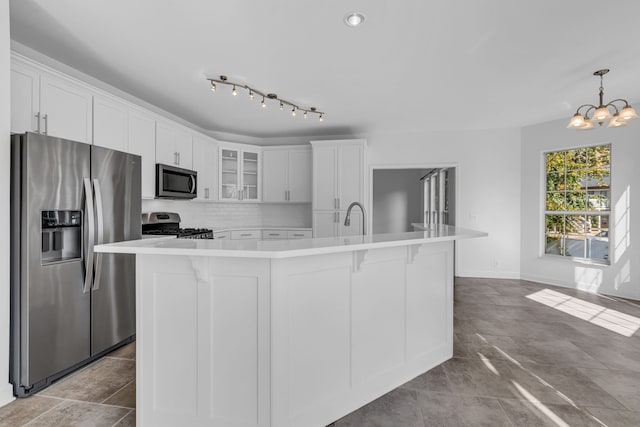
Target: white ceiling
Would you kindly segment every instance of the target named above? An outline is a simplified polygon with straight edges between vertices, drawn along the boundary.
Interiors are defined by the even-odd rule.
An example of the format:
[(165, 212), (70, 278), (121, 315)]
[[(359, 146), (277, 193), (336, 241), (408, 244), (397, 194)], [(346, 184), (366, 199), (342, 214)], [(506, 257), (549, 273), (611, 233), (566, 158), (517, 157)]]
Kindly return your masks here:
[[(94, 1), (60, 0), (11, 0), (11, 35), (14, 40), (209, 130), (261, 137), (362, 134), (378, 131), (472, 129), (516, 127), (571, 116), (579, 104), (597, 102), (598, 79), (591, 72), (604, 67), (612, 70), (605, 78), (605, 101), (617, 98), (640, 101), (640, 1), (607, 2), (588, 0), (451, 0), (447, 1), (413, 0), (398, 1), (384, 0), (124, 0)], [(272, 103), (265, 110), (241, 92), (234, 98), (226, 87), (212, 94), (205, 78), (223, 75), (304, 106), (314, 106), (326, 113), (326, 120), (295, 118)], [(364, 26), (350, 29), (342, 21), (344, 14), (357, 10), (367, 15)]]

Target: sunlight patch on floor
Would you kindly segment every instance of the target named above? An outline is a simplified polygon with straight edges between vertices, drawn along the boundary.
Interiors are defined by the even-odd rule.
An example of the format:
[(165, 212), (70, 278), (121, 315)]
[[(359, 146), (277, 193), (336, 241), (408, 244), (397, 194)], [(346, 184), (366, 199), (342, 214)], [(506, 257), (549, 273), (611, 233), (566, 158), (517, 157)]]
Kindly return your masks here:
[(512, 380), (512, 383), (523, 398), (531, 404), (540, 412), (543, 414), (556, 425), (562, 427), (571, 427), (563, 420), (548, 407), (538, 400), (534, 396), (518, 383)]
[(640, 327), (640, 318), (633, 316), (586, 301), (573, 297), (548, 289), (544, 289), (526, 296), (527, 298), (604, 328), (611, 331), (630, 338)]

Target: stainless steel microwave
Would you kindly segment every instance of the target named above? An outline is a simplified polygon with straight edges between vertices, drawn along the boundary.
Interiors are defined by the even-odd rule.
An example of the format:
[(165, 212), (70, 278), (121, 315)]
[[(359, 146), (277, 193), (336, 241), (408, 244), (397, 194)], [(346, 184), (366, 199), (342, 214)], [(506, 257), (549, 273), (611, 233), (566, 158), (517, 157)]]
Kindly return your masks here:
[(156, 164), (156, 198), (185, 199), (194, 199), (197, 195), (197, 172), (190, 170), (162, 164)]

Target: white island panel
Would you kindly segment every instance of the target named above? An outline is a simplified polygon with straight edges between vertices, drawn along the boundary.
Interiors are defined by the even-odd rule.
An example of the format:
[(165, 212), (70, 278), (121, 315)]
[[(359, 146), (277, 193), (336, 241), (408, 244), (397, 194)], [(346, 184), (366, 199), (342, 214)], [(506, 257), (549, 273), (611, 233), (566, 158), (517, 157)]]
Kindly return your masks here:
[(160, 240), (137, 241), (95, 246), (96, 252), (137, 253), (137, 425), (158, 427), (182, 425), (216, 427), (323, 427), (453, 357), (453, 240), (484, 236), (484, 233), (444, 226), (423, 232), (277, 242)]

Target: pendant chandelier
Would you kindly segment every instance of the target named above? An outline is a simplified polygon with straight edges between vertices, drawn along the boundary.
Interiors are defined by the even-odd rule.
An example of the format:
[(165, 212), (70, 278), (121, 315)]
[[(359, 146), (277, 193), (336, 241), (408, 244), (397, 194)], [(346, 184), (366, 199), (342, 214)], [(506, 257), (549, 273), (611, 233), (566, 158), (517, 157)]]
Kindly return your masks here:
[(211, 78), (207, 78), (211, 85), (210, 89), (214, 92), (216, 91), (218, 85), (220, 84), (232, 87), (231, 94), (235, 97), (238, 93), (238, 89), (242, 89), (249, 93), (249, 99), (253, 101), (256, 96), (261, 98), (260, 104), (263, 109), (267, 107), (267, 100), (278, 102), (280, 110), (284, 110), (286, 105), (287, 109), (291, 108), (291, 114), (294, 118), (300, 112), (305, 120), (311, 114), (317, 115), (320, 122), (324, 121), (324, 112), (319, 111), (314, 107), (305, 108), (291, 102), (278, 97), (275, 93), (266, 93), (264, 92), (244, 84), (232, 82), (228, 80), (227, 76), (221, 75), (219, 79)]
[[(600, 126), (609, 119), (608, 128), (626, 126), (630, 120), (638, 118), (637, 114), (633, 107), (624, 99), (615, 99), (605, 104), (603, 101), (604, 92), (603, 85), (603, 76), (609, 72), (609, 69), (602, 69), (594, 72), (593, 75), (600, 77), (599, 100), (599, 105), (585, 104), (580, 106), (572, 117), (567, 127), (578, 130), (588, 130), (594, 128), (594, 122), (597, 122)], [(584, 109), (582, 114), (580, 109)]]

